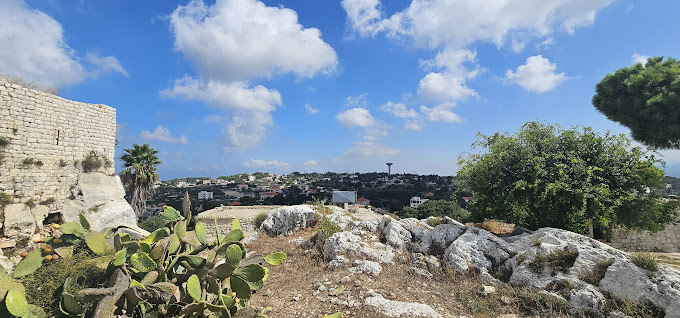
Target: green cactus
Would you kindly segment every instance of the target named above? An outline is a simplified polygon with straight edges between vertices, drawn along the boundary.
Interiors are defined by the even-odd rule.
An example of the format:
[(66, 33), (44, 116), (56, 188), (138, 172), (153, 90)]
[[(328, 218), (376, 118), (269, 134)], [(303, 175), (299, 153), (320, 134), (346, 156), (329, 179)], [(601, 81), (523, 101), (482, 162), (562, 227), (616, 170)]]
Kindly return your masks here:
[(86, 243), (89, 249), (96, 254), (101, 256), (107, 254), (111, 251), (111, 247), (103, 234), (98, 232), (93, 231), (88, 234), (85, 238)]
[(5, 297), (5, 305), (10, 314), (17, 317), (24, 317), (29, 314), (28, 305), (27, 301), (23, 292), (21, 292), (15, 289), (10, 289), (7, 293)]
[(183, 199), (182, 204), (183, 215), (185, 219), (191, 219), (191, 213), (190, 209), (191, 203), (188, 193), (189, 192), (185, 192), (185, 195)]
[(18, 263), (14, 271), (13, 278), (20, 278), (24, 276), (28, 275), (34, 272), (41, 267), (44, 259), (44, 255), (41, 249), (35, 249), (28, 254), (25, 258)]

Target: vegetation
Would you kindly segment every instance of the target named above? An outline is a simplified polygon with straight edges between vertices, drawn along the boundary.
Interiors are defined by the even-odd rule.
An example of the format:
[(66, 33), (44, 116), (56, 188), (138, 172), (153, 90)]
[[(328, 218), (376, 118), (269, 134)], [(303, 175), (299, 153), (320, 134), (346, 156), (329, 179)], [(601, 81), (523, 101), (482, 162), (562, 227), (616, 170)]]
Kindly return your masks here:
[(164, 227), (166, 223), (162, 217), (158, 215), (142, 219), (141, 220), (140, 218), (138, 223), (139, 227), (147, 231), (152, 232), (160, 228)]
[(36, 205), (36, 200), (34, 198), (30, 198), (24, 203), (28, 206), (32, 208)]
[(640, 252), (634, 253), (631, 257), (631, 261), (640, 268), (645, 269), (647, 274), (650, 278), (654, 276), (657, 271), (659, 270), (658, 263), (655, 257), (651, 254), (647, 252)]
[(158, 151), (150, 147), (149, 144), (133, 144), (133, 148), (123, 149), (126, 153), (119, 158), (123, 163), (124, 168), (120, 173), (120, 177), (123, 184), (130, 193), (130, 203), (137, 216), (141, 215), (144, 211), (146, 207), (146, 201), (152, 196), (155, 191), (154, 183), (159, 180), (156, 170), (156, 166), (161, 163), (157, 156)]
[(609, 266), (613, 265), (613, 260), (604, 260), (598, 262), (593, 268), (591, 272), (584, 272), (580, 273), (578, 277), (582, 280), (590, 284), (595, 286), (599, 286), (600, 281), (603, 279)]
[(611, 120), (615, 121), (631, 129), (632, 137), (636, 140), (651, 147), (660, 148), (680, 149), (680, 62), (672, 58), (654, 57), (649, 59), (645, 65), (638, 63), (630, 67), (626, 67), (616, 70), (614, 74), (607, 74), (596, 86), (596, 93), (592, 100), (594, 106)]
[(101, 168), (103, 165), (103, 161), (95, 151), (91, 151), (81, 162), (83, 172), (87, 173), (94, 172)]
[(608, 312), (619, 311), (632, 318), (661, 318), (666, 317), (665, 312), (651, 303), (647, 302), (639, 302), (619, 299), (606, 292), (605, 296), (607, 299), (606, 308)]
[(33, 158), (29, 157), (22, 160), (22, 164), (25, 166), (34, 166), (39, 167), (43, 165), (43, 162), (40, 160)]
[(11, 203), (12, 201), (11, 196), (10, 196), (3, 192), (0, 192), (0, 208), (5, 206)]
[(579, 254), (578, 251), (560, 250), (556, 250), (545, 255), (537, 254), (534, 260), (528, 264), (529, 268), (536, 273), (542, 274), (545, 266), (551, 267), (553, 274), (557, 271), (566, 272), (572, 267), (575, 261)]
[(479, 135), (478, 140), (472, 147), (486, 148), (486, 152), (460, 157), (458, 178), (463, 185), (470, 188), (476, 194), (476, 202), (469, 205), (474, 220), (479, 222), (485, 218), (494, 218), (532, 229), (543, 227), (563, 228), (580, 233), (588, 233), (591, 221), (608, 235), (616, 224), (632, 228), (656, 231), (663, 229), (664, 225), (675, 220), (678, 214), (678, 201), (661, 201), (657, 192), (647, 193), (648, 188), (663, 186), (663, 171), (655, 166), (660, 161), (637, 147), (631, 147), (631, 142), (624, 135), (599, 134), (588, 128), (566, 129), (534, 121), (525, 124), (513, 135), (496, 133), (490, 136)]
[(260, 227), (266, 218), (267, 218), (268, 214), (264, 212), (260, 213), (254, 218), (254, 224), (255, 228), (260, 228)]

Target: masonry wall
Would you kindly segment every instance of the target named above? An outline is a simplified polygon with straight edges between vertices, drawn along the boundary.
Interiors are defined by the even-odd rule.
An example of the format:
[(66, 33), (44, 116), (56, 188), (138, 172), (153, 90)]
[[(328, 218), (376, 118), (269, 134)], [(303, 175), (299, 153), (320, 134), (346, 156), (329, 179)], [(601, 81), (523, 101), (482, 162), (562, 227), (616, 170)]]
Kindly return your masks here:
[(92, 152), (96, 153), (105, 165), (98, 171), (108, 174), (116, 173), (113, 166), (116, 128), (116, 112), (114, 108), (104, 105), (83, 103), (69, 100), (43, 92), (22, 87), (0, 78), (0, 136), (9, 140), (9, 145), (0, 148), (0, 192), (4, 192), (14, 204), (27, 202), (32, 199), (33, 203), (47, 206), (50, 211), (58, 211), (71, 196), (79, 177), (82, 172), (82, 160)]
[(652, 234), (647, 231), (618, 231), (614, 233), (610, 244), (612, 247), (626, 251), (654, 251), (676, 253), (680, 253), (680, 224), (675, 225), (667, 225), (664, 231), (662, 231)]

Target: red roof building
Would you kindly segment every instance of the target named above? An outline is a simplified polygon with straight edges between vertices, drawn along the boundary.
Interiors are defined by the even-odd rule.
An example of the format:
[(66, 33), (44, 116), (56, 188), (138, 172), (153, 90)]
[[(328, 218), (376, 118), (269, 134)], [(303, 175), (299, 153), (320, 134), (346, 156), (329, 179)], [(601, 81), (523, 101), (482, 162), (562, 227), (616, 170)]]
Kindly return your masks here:
[(370, 204), (370, 200), (367, 199), (363, 197), (361, 197), (357, 199), (356, 203), (360, 205), (366, 205)]
[(241, 202), (237, 201), (233, 201), (229, 203), (229, 206), (241, 206), (242, 204)]
[(261, 193), (260, 196), (262, 198), (272, 198), (276, 196), (278, 194), (274, 192), (263, 192), (265, 193)]

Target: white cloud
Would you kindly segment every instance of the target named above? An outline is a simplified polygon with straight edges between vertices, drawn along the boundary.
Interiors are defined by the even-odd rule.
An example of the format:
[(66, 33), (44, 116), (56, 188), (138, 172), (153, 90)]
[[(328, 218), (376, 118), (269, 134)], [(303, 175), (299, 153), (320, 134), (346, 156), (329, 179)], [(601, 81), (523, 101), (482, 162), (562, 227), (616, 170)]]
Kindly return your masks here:
[(371, 127), (375, 122), (374, 118), (367, 109), (359, 107), (349, 109), (336, 115), (336, 119), (344, 126), (347, 128), (352, 128), (357, 126), (366, 128), (367, 127)]
[(452, 108), (455, 107), (455, 104), (451, 104), (443, 103), (430, 108), (426, 106), (421, 106), (420, 109), (423, 114), (427, 120), (433, 122), (437, 122), (441, 121), (451, 123), (458, 122), (462, 121), (460, 117), (456, 114), (451, 111)]
[(380, 158), (398, 155), (401, 151), (386, 145), (381, 144), (375, 141), (358, 141), (353, 143), (353, 147), (342, 154), (341, 159), (347, 159), (376, 158), (380, 157)]
[(274, 160), (268, 161), (261, 159), (251, 159), (249, 160), (244, 162), (241, 164), (245, 167), (254, 168), (281, 168), (288, 167), (288, 164), (284, 162), (279, 162), (278, 160)]
[(304, 106), (307, 111), (312, 114), (316, 114), (320, 112), (320, 110), (316, 108), (314, 108), (311, 104), (307, 103), (306, 102), (305, 106)]
[(357, 96), (347, 96), (345, 106), (360, 106), (364, 107), (368, 104), (367, 99), (367, 93), (364, 93)]
[(632, 61), (634, 64), (639, 63), (640, 63), (644, 66), (643, 67), (646, 65), (649, 58), (649, 56), (643, 55), (636, 53), (632, 55)]
[(209, 115), (203, 118), (203, 121), (207, 123), (220, 123), (226, 120), (224, 116), (217, 115), (215, 114), (211, 114), (213, 115)]
[(593, 24), (597, 11), (611, 4), (614, 0), (557, 0), (553, 1), (533, 0), (482, 1), (474, 0), (413, 0), (407, 8), (386, 18), (382, 16), (382, 8), (379, 0), (343, 0), (342, 5), (347, 14), (347, 21), (350, 27), (362, 35), (375, 35), (381, 31), (391, 37), (412, 41), (419, 46), (434, 49), (447, 46), (461, 48), (478, 41), (495, 43), (499, 47), (507, 43), (511, 34), (522, 34), (542, 37), (551, 33), (558, 28), (572, 33), (575, 28)]
[(438, 103), (440, 102), (464, 100), (470, 97), (477, 96), (478, 93), (466, 86), (465, 79), (450, 73), (439, 73), (431, 72), (422, 79), (420, 80), (417, 92), (420, 97), (425, 101)]
[(304, 166), (310, 167), (313, 166), (317, 166), (318, 164), (318, 162), (314, 160), (309, 160), (304, 162)]
[(268, 127), (272, 126), (273, 120), (271, 113), (282, 103), (281, 96), (277, 90), (269, 89), (260, 85), (250, 87), (247, 82), (237, 81), (232, 82), (210, 81), (205, 82), (188, 76), (177, 80), (173, 88), (162, 91), (162, 95), (167, 97), (193, 99), (203, 101), (212, 107), (222, 110), (230, 114), (230, 116), (224, 116), (214, 115), (204, 119), (214, 122), (222, 122), (224, 126), (221, 140), (226, 144), (223, 148), (223, 152), (228, 152), (256, 147), (266, 136)]
[(97, 77), (100, 72), (125, 71), (115, 57), (98, 57), (93, 55), (94, 59), (87, 58), (96, 68), (90, 71), (86, 70), (81, 63), (77, 53), (66, 42), (63, 28), (60, 23), (44, 12), (30, 8), (23, 0), (2, 0), (0, 4), (0, 65), (0, 72), (4, 74), (11, 74), (46, 88), (61, 88), (80, 83), (90, 77)]
[(266, 137), (269, 127), (273, 125), (272, 111), (282, 104), (281, 94), (275, 89), (269, 89), (261, 85), (252, 85), (252, 80), (292, 73), (299, 78), (309, 78), (319, 74), (329, 74), (335, 71), (338, 63), (336, 51), (321, 38), (321, 32), (315, 28), (304, 28), (298, 21), (297, 12), (281, 7), (269, 7), (257, 0), (220, 0), (209, 6), (201, 0), (192, 0), (185, 6), (180, 6), (170, 15), (170, 26), (175, 38), (175, 49), (183, 54), (198, 72), (198, 76), (189, 76), (176, 80), (174, 87), (161, 92), (164, 96), (200, 100), (225, 112), (225, 116), (208, 118), (224, 123), (223, 135), (219, 140), (224, 144), (223, 151), (227, 152), (257, 147)]
[(413, 118), (417, 118), (419, 114), (415, 110), (407, 108), (406, 104), (400, 103), (394, 103), (390, 101), (384, 104), (380, 108), (381, 110), (386, 112), (391, 113), (397, 117), (406, 119)]
[(525, 64), (518, 66), (515, 72), (511, 70), (507, 70), (506, 75), (506, 79), (510, 82), (519, 85), (529, 91), (540, 94), (550, 90), (556, 87), (568, 79), (565, 73), (556, 73), (557, 65), (552, 63), (541, 55), (528, 57)]
[(260, 1), (252, 0), (221, 0), (212, 5), (207, 5), (201, 0), (193, 0), (185, 6), (180, 6), (170, 15), (170, 25), (175, 37), (175, 49), (185, 54), (202, 76), (223, 80), (247, 80), (255, 78), (268, 78), (276, 74), (295, 73), (298, 77), (309, 78), (318, 73), (329, 74), (335, 70), (338, 62), (335, 50), (321, 38), (321, 31), (315, 28), (304, 28), (298, 21), (297, 13), (293, 10), (281, 7), (269, 7)]
[(98, 76), (100, 71), (106, 73), (114, 71), (120, 73), (128, 78), (128, 73), (121, 65), (117, 58), (110, 56), (99, 56), (92, 53), (88, 53), (85, 58), (91, 63), (97, 66), (99, 68), (95, 72), (95, 77)]
[(184, 135), (177, 137), (172, 136), (172, 135), (168, 128), (161, 126), (157, 126), (153, 132), (153, 133), (149, 131), (145, 130), (140, 133), (139, 138), (143, 140), (156, 141), (162, 141), (167, 143), (176, 144), (188, 144), (188, 138)]

